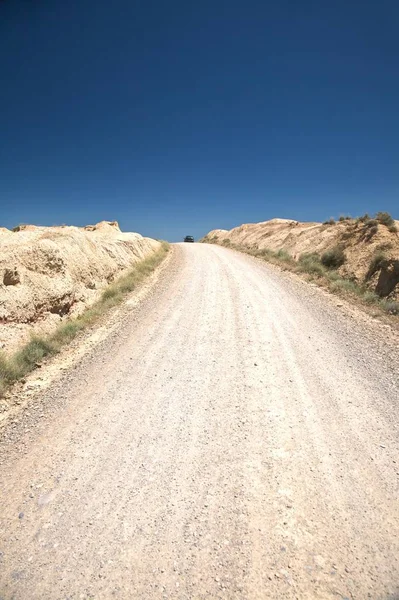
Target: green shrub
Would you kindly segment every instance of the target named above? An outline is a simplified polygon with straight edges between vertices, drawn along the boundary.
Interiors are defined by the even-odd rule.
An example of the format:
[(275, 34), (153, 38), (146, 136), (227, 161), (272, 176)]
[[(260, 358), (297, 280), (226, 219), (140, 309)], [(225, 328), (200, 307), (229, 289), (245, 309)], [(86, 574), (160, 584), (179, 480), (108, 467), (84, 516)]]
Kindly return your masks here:
[(340, 278), (330, 284), (333, 291), (340, 291), (349, 292), (358, 296), (362, 295), (362, 291), (356, 283), (352, 281), (347, 279)]
[(275, 256), (276, 258), (285, 262), (289, 262), (293, 261), (293, 259), (291, 255), (284, 249), (279, 249), (275, 254)]
[(321, 257), (321, 262), (325, 267), (330, 268), (337, 268), (343, 265), (346, 259), (343, 249), (337, 246), (323, 253)]
[(128, 277), (126, 277), (126, 278), (120, 281), (119, 284), (119, 292), (122, 294), (128, 293), (134, 290), (136, 286), (135, 282), (132, 278)]
[(321, 263), (320, 256), (316, 253), (304, 253), (300, 255), (298, 262), (298, 266), (301, 271), (306, 272), (311, 274), (324, 275), (325, 273), (325, 269)]
[(367, 231), (366, 239), (369, 241), (371, 240), (374, 235), (378, 232), (378, 225), (373, 225), (368, 228)]
[(382, 251), (387, 251), (393, 249), (393, 244), (389, 242), (385, 242), (378, 245), (376, 246), (377, 250)]
[(367, 273), (366, 275), (366, 279), (368, 279), (373, 276), (376, 271), (384, 266), (384, 264), (386, 261), (386, 257), (384, 253), (380, 251), (375, 253), (370, 262), (369, 268)]
[(33, 336), (30, 342), (15, 354), (12, 358), (16, 371), (20, 377), (25, 375), (31, 371), (45, 357), (55, 354), (58, 350), (57, 345), (53, 342), (51, 338), (47, 339), (41, 337)]
[(335, 225), (336, 223), (335, 219), (334, 218), (330, 218), (330, 219), (325, 221), (323, 224), (324, 225)]
[(101, 299), (104, 301), (109, 299), (114, 298), (119, 295), (119, 290), (117, 286), (113, 285), (111, 285), (104, 290), (102, 294)]
[(380, 298), (379, 297), (375, 292), (371, 291), (365, 291), (363, 295), (363, 300), (368, 304), (374, 304), (378, 303)]
[(333, 270), (326, 270), (325, 269), (324, 274), (329, 281), (334, 281), (341, 280), (342, 278), (340, 274), (337, 271)]
[(258, 256), (259, 256), (265, 259), (269, 259), (273, 257), (273, 252), (267, 248), (264, 248), (258, 251)]
[(378, 212), (375, 217), (378, 222), (388, 227), (393, 226), (395, 226), (395, 223), (391, 215), (387, 212)]
[(19, 366), (12, 361), (8, 359), (5, 353), (0, 353), (0, 380), (3, 388), (7, 384), (17, 380), (18, 378), (22, 376)]
[(52, 341), (56, 346), (60, 347), (66, 343), (72, 340), (83, 327), (82, 321), (74, 320), (61, 325), (58, 327), (52, 336)]
[(394, 315), (398, 315), (399, 313), (399, 302), (394, 301), (390, 300), (382, 300), (381, 303), (382, 308), (388, 313)]

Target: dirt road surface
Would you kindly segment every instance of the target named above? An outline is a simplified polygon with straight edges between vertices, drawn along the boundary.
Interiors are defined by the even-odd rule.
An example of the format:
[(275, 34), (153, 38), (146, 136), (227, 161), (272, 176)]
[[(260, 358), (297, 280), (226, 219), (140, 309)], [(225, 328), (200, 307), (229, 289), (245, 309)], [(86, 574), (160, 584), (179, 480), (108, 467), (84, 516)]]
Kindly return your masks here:
[(399, 597), (399, 547), (398, 356), (390, 329), (359, 318), (336, 299), (318, 289), (257, 260), (218, 246), (179, 244), (152, 295), (106, 340), (73, 370), (65, 372), (41, 397), (42, 412), (30, 411), (4, 431), (1, 452), (0, 598), (4, 600), (147, 599), (271, 599), (292, 598), (391, 599)]

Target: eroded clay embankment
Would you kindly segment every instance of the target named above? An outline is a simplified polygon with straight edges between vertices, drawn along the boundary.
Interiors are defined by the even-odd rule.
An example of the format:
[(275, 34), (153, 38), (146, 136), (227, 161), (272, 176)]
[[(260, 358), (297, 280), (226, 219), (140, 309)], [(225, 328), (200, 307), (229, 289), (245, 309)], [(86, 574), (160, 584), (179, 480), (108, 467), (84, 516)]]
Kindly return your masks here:
[(244, 224), (229, 230), (217, 229), (208, 233), (204, 240), (223, 244), (230, 243), (261, 250), (266, 249), (274, 251), (285, 250), (297, 261), (302, 254), (313, 253), (320, 254), (337, 247), (344, 251), (345, 261), (338, 271), (341, 276), (356, 281), (359, 285), (364, 285), (381, 297), (397, 300), (399, 296), (399, 222), (395, 221), (388, 227), (374, 219), (364, 217), (357, 219), (346, 218), (342, 221), (321, 223), (311, 222), (301, 222), (284, 219), (273, 219), (265, 222)]
[(97, 300), (103, 288), (135, 263), (143, 259), (159, 248), (159, 242), (136, 233), (123, 233), (116, 222), (103, 222), (96, 225), (83, 228), (66, 226), (50, 227), (21, 226), (18, 231), (0, 230), (0, 346), (7, 351), (12, 350), (28, 338), (31, 332), (49, 332), (67, 315), (77, 315), (87, 306)]

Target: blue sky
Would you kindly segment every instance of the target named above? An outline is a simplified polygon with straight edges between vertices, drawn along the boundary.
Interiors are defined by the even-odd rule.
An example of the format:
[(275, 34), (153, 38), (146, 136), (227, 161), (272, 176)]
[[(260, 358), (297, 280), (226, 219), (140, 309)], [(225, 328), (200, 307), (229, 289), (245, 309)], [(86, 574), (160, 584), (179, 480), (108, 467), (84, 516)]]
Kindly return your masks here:
[(0, 225), (11, 227), (19, 223), (83, 225), (105, 219), (120, 221), (122, 229), (176, 241), (186, 234), (201, 235), (213, 228), (229, 228), (242, 223), (265, 220), (276, 216), (304, 220), (323, 220), (331, 216), (387, 210), (399, 219), (399, 3), (395, 0), (367, 1), (221, 1), (81, 0), (5, 0), (0, 3)]

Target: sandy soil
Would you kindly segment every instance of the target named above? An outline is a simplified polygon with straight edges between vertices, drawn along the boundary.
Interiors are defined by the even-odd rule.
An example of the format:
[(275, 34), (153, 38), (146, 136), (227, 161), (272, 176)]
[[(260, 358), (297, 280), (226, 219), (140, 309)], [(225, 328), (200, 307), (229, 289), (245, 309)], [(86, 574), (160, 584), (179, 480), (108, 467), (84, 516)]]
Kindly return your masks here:
[(43, 599), (174, 598), (178, 599), (395, 598), (399, 591), (399, 558), (398, 345), (390, 329), (360, 316), (319, 289), (252, 258), (219, 246), (178, 244), (153, 293), (72, 370), (65, 371), (16, 422), (3, 430), (0, 451), (1, 468), (0, 595), (1, 599)]

